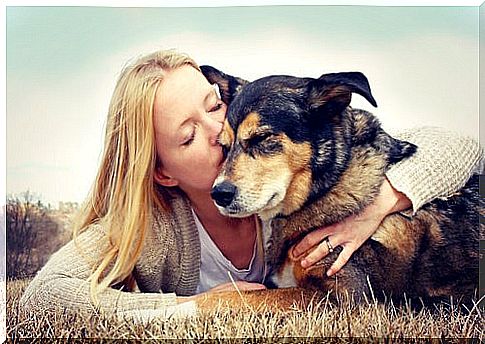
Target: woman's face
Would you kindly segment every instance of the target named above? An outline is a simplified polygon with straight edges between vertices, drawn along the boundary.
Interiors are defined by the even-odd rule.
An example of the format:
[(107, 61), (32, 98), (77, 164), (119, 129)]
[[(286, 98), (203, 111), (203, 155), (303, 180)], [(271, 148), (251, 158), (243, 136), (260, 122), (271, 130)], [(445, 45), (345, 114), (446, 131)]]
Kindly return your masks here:
[(187, 193), (204, 191), (209, 192), (223, 162), (222, 149), (218, 143), (217, 138), (225, 118), (226, 106), (219, 98), (214, 88), (208, 82), (201, 72), (190, 66), (186, 65), (170, 71), (166, 74), (157, 91), (154, 104), (154, 123), (157, 154), (162, 166), (155, 172), (156, 180), (163, 186), (178, 186)]

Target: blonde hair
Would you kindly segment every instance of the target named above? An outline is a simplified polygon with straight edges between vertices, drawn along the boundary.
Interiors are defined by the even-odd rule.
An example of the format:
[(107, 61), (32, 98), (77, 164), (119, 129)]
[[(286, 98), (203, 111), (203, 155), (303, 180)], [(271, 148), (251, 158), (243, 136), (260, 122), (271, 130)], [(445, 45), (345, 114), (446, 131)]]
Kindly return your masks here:
[(109, 243), (107, 248), (101, 255), (99, 261), (95, 262), (90, 279), (90, 292), (93, 303), (98, 304), (97, 295), (108, 287), (129, 278), (141, 251), (147, 228), (151, 226), (152, 210), (154, 206), (167, 210), (167, 206), (164, 201), (154, 182), (154, 173), (157, 159), (153, 121), (153, 109), (157, 89), (167, 71), (189, 64), (200, 71), (198, 65), (188, 56), (172, 50), (162, 50), (143, 56), (123, 69), (116, 84), (109, 107), (103, 155), (97, 175), (90, 193), (78, 215), (74, 230), (74, 238), (93, 224), (99, 223), (106, 231)]

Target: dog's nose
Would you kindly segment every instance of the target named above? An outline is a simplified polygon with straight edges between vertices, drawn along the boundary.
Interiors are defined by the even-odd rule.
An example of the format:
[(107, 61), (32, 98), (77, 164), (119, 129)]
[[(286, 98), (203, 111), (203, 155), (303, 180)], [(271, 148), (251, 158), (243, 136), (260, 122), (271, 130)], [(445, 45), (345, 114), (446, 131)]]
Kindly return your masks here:
[(236, 187), (230, 182), (225, 181), (218, 184), (212, 188), (211, 192), (211, 196), (216, 203), (218, 205), (222, 207), (226, 207), (231, 204), (235, 196), (236, 192)]

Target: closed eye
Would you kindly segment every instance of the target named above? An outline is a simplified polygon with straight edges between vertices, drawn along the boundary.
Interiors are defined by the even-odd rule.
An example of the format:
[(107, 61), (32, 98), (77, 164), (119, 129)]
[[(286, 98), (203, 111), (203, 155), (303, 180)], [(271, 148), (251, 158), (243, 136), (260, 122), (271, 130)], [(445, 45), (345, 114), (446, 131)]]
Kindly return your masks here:
[(182, 144), (182, 146), (188, 146), (192, 144), (195, 138), (195, 129), (194, 129), (191, 134)]
[(192, 131), (191, 130), (190, 136), (186, 137), (181, 144), (181, 146), (190, 146), (194, 141), (197, 129), (197, 125), (194, 125)]
[(257, 133), (257, 134), (248, 139), (241, 142), (242, 149), (252, 157), (254, 158), (258, 155), (268, 155), (275, 154), (282, 151), (283, 147), (280, 141), (278, 140), (277, 135), (272, 132), (268, 131)]
[(255, 146), (259, 144), (267, 139), (274, 135), (270, 132), (263, 132), (265, 133), (258, 134), (253, 136), (247, 140), (248, 147), (249, 146)]
[(223, 105), (223, 102), (222, 101), (218, 101), (215, 106), (210, 109), (209, 112), (215, 112), (221, 109)]

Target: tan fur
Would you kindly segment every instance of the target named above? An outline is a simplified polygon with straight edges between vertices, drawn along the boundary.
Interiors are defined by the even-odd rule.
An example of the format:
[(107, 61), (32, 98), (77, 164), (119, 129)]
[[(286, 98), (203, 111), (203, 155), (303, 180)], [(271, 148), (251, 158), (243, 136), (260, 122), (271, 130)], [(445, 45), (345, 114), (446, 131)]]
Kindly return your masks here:
[[(264, 199), (270, 196), (264, 186), (271, 185), (276, 185), (281, 190), (287, 190), (286, 196), (277, 206), (278, 210), (283, 207), (293, 209), (301, 207), (309, 195), (311, 184), (311, 172), (309, 167), (309, 163), (311, 156), (311, 147), (309, 143), (294, 143), (285, 134), (281, 134), (275, 137), (283, 146), (283, 152), (276, 153), (266, 156), (259, 156), (255, 159), (246, 153), (240, 154), (233, 162), (233, 167), (225, 177), (227, 178), (239, 188), (243, 202), (252, 203), (263, 203), (270, 199)], [(254, 128), (259, 122), (258, 114), (252, 113), (250, 119), (244, 122), (244, 127), (240, 126), (238, 132), (238, 136), (240, 140), (246, 140), (262, 128)], [(267, 209), (273, 209), (270, 205)], [(251, 174), (246, 172), (251, 170)], [(243, 134), (239, 134), (242, 130)], [(281, 183), (280, 185), (274, 183)]]
[(425, 222), (429, 224), (428, 231), (429, 236), (432, 244), (433, 245), (441, 244), (444, 240), (442, 231), (438, 223), (444, 220), (444, 217), (438, 213), (433, 213), (423, 212), (419, 214), (419, 218), (424, 220)]
[(413, 225), (406, 218), (399, 214), (396, 214), (386, 217), (372, 238), (394, 252), (394, 254), (406, 260), (409, 259), (410, 253), (415, 251), (418, 244), (425, 233), (423, 228), (426, 228), (432, 245), (439, 244), (443, 241), (441, 229), (438, 224), (440, 219), (439, 213), (421, 212), (416, 217), (415, 221), (421, 222), (419, 226)]
[[(376, 194), (384, 178), (382, 172), (385, 167), (385, 158), (374, 150), (370, 149), (354, 149), (354, 159), (352, 159), (347, 169), (340, 178), (340, 182), (324, 197), (318, 200), (304, 209), (295, 212), (286, 219), (285, 234), (303, 229), (310, 229), (316, 226), (322, 225), (322, 218), (332, 219), (330, 222), (336, 222), (334, 219), (336, 215), (342, 211), (342, 204), (365, 205), (370, 203), (369, 195)], [(361, 168), (362, 164), (367, 164), (373, 167), (364, 170)], [(287, 209), (289, 213), (296, 208), (292, 209)], [(361, 182), (365, 179), (365, 183)]]
[(219, 136), (219, 141), (222, 145), (226, 146), (230, 146), (234, 141), (234, 132), (229, 124), (227, 120), (225, 122), (224, 120), (223, 128)]
[(230, 309), (238, 312), (243, 311), (266, 312), (264, 311), (276, 312), (296, 310), (303, 310), (313, 301), (316, 303), (323, 298), (318, 292), (307, 290), (300, 288), (282, 288), (278, 289), (260, 290), (247, 292), (243, 291), (240, 293), (234, 291), (220, 292), (216, 293), (202, 294), (196, 298), (196, 303), (199, 310), (206, 310), (213, 311), (219, 309)]
[(403, 277), (408, 272), (404, 270), (408, 266), (407, 263), (415, 251), (423, 235), (424, 229), (422, 226), (413, 226), (408, 219), (399, 214), (393, 214), (385, 218), (372, 237), (372, 239), (380, 243), (388, 249), (391, 254), (385, 256), (388, 260), (382, 264), (395, 266), (388, 271), (387, 279), (389, 287), (395, 290), (403, 289)]
[(418, 241), (422, 235), (416, 236), (414, 235), (417, 230), (415, 227), (407, 224), (400, 215), (387, 216), (372, 237), (372, 239), (379, 242), (386, 247), (394, 252), (394, 254), (404, 259), (408, 259), (409, 253), (414, 251)]
[[(246, 187), (250, 186), (252, 192), (260, 192), (262, 185), (266, 185), (272, 181), (276, 181), (279, 175), (289, 170), (286, 156), (281, 154), (267, 157), (258, 157), (258, 159), (254, 159), (247, 154), (241, 154), (233, 161), (233, 174), (228, 178), (245, 192), (247, 192)], [(258, 185), (253, 181), (258, 180)], [(250, 174), (246, 172), (250, 170)]]
[(289, 163), (289, 168), (293, 176), (292, 180), (288, 188), (287, 195), (283, 201), (283, 213), (287, 213), (294, 209), (300, 208), (308, 197), (311, 186), (311, 177), (310, 162), (312, 151), (311, 146), (308, 142), (300, 143), (293, 143), (285, 134), (281, 141), (283, 144), (286, 158)]
[(251, 113), (250, 112), (241, 124), (240, 124), (238, 128), (237, 135), (238, 140), (242, 143), (254, 135), (257, 131), (261, 130), (260, 126), (259, 125), (260, 121), (260, 117), (258, 113), (254, 112)]

